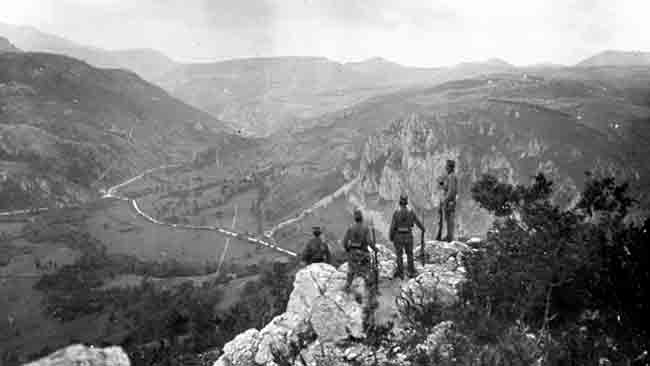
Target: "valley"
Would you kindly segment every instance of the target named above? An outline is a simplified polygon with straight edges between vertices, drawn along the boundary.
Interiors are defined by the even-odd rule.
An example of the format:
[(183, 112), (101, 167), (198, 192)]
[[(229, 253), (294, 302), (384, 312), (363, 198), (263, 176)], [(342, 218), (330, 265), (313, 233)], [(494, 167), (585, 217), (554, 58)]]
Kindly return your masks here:
[[(495, 215), (478, 203), (471, 187), (487, 173), (510, 185), (527, 185), (538, 172), (554, 182), (549, 202), (562, 210), (576, 210), (588, 177), (585, 172), (627, 183), (634, 203), (624, 215), (629, 222), (642, 222), (650, 213), (650, 144), (650, 66), (643, 63), (647, 55), (604, 53), (575, 66), (516, 67), (498, 58), (441, 68), (410, 68), (379, 58), (343, 63), (319, 57), (278, 57), (238, 59), (220, 62), (181, 64), (151, 50), (109, 51), (89, 48), (28, 29), (16, 29), (0, 24), (0, 32), (16, 39), (0, 40), (0, 314), (0, 349), (13, 352), (0, 355), (20, 364), (71, 343), (121, 344), (133, 355), (152, 355), (167, 342), (196, 353), (221, 346), (247, 328), (260, 328), (285, 310), (301, 253), (314, 225), (322, 226), (323, 237), (338, 262), (345, 257), (340, 241), (357, 207), (375, 230), (377, 242), (387, 243), (391, 217), (401, 193), (408, 194), (411, 207), (424, 222), (426, 242), (433, 242), (442, 192), (436, 187), (448, 158), (456, 161), (459, 190), (456, 228), (459, 239), (486, 239), (495, 222)], [(397, 289), (386, 285), (386, 303)]]

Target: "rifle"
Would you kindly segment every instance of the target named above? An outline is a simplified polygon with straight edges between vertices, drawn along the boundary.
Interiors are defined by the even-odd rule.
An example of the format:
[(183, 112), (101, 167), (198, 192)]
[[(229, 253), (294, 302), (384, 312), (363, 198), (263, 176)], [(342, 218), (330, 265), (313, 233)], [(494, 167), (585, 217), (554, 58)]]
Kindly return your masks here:
[(426, 265), (425, 264), (425, 254), (424, 235), (424, 231), (421, 231), (421, 240), (420, 253), (420, 257), (422, 266)]
[(377, 289), (378, 289), (379, 277), (378, 256), (376, 244), (375, 232), (374, 227), (374, 222), (371, 222), (371, 231), (374, 254), (374, 284)]
[[(426, 265), (425, 264), (425, 257), (424, 238), (424, 230), (421, 230), (420, 252), (420, 258), (422, 266)], [(424, 214), (423, 213), (422, 218), (423, 226), (425, 221), (424, 218)]]

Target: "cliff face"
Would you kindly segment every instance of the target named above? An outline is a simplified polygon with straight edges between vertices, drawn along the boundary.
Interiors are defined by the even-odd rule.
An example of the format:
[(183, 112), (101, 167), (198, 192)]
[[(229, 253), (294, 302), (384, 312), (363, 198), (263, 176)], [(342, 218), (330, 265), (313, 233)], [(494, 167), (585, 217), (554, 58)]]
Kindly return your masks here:
[[(555, 182), (554, 201), (565, 206), (574, 204), (584, 180), (584, 171), (592, 169), (626, 179), (637, 180), (638, 172), (633, 165), (622, 164), (622, 156), (601, 148), (606, 141), (592, 131), (567, 128), (573, 122), (571, 116), (527, 105), (497, 101), (479, 101), (465, 106), (451, 106), (444, 113), (412, 114), (391, 124), (388, 128), (368, 138), (363, 147), (359, 169), (362, 189), (366, 194), (379, 196), (385, 204), (394, 206), (401, 192), (407, 193), (413, 206), (425, 213), (437, 217), (431, 210), (436, 210), (442, 195), (437, 183), (446, 173), (445, 166), (447, 158), (455, 160), (459, 186), (459, 200), (457, 208), (457, 223), (460, 233), (478, 235), (487, 231), (492, 220), (486, 211), (479, 208), (471, 197), (471, 186), (483, 173), (490, 173), (509, 183), (528, 183), (535, 174), (542, 172)], [(569, 135), (563, 136), (553, 128), (563, 129)]]
[[(338, 268), (322, 263), (317, 263), (308, 266), (299, 271), (285, 312), (275, 318), (261, 330), (250, 329), (240, 334), (224, 346), (223, 354), (214, 366), (236, 365), (241, 366), (276, 366), (281, 358), (289, 359), (289, 364), (302, 365), (371, 365), (376, 355), (381, 360), (389, 359), (402, 365), (409, 365), (406, 352), (393, 354), (391, 347), (382, 346), (378, 349), (372, 349), (361, 341), (367, 337), (362, 321), (368, 300), (360, 279), (355, 280), (351, 294), (343, 292), (347, 270), (347, 263)], [(384, 245), (379, 245), (379, 271), (380, 285), (379, 306), (374, 314), (376, 324), (386, 325), (389, 321), (394, 323), (391, 336), (395, 343), (406, 333), (410, 332), (407, 319), (402, 317), (404, 307), (407, 301), (416, 301), (421, 305), (436, 303), (446, 307), (458, 301), (458, 286), (464, 279), (465, 269), (458, 265), (463, 254), (471, 248), (462, 243), (442, 243), (433, 241), (426, 244), (427, 260), (424, 266), (418, 262), (416, 268), (419, 274), (416, 278), (401, 282), (390, 280), (395, 267), (395, 254)], [(434, 345), (424, 344), (418, 346), (430, 350), (437, 349), (443, 341), (439, 339)], [(433, 334), (448, 326), (448, 322), (443, 322), (431, 332)]]

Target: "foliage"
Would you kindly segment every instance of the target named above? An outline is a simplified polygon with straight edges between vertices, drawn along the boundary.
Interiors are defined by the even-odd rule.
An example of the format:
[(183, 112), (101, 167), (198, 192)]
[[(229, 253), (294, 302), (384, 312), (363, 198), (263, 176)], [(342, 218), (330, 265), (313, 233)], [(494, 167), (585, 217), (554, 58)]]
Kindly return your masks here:
[[(215, 269), (211, 263), (197, 267), (174, 262), (145, 262), (129, 256), (108, 254), (100, 242), (87, 235), (72, 232), (68, 237), (70, 246), (81, 250), (83, 254), (74, 264), (61, 267), (55, 273), (43, 275), (34, 287), (45, 292), (45, 312), (56, 319), (66, 322), (91, 314), (108, 316), (113, 330), (105, 334), (106, 344), (118, 343), (125, 347), (134, 365), (189, 364), (199, 362), (198, 358), (191, 355), (211, 349), (218, 349), (239, 333), (251, 327), (261, 327), (285, 309), (292, 287), (296, 264), (292, 262), (287, 264), (268, 262), (245, 266), (230, 263), (224, 269), (224, 275), (201, 287), (193, 287), (190, 283), (167, 289), (145, 280), (139, 286), (101, 290), (104, 281), (117, 275), (130, 273), (144, 276), (169, 277), (202, 275)], [(239, 300), (225, 313), (216, 314), (214, 309), (222, 300), (221, 287), (230, 271), (239, 275), (259, 274), (260, 280), (249, 282)], [(102, 343), (102, 339), (92, 339), (93, 343)]]
[(272, 263), (260, 273), (260, 280), (256, 282), (249, 282), (246, 286), (241, 297), (233, 307), (225, 314), (220, 318), (220, 325), (227, 333), (238, 334), (237, 332), (252, 328), (261, 328), (276, 316), (284, 312), (287, 303), (291, 292), (293, 289), (293, 279), (295, 272), (295, 263), (288, 264), (280, 263)]
[[(588, 363), (601, 356), (616, 357), (611, 353), (641, 354), (649, 339), (650, 323), (647, 283), (650, 279), (650, 258), (648, 251), (650, 221), (646, 220), (644, 227), (635, 227), (625, 222), (625, 218), (634, 202), (628, 195), (627, 183), (618, 184), (613, 178), (597, 178), (589, 176), (579, 202), (575, 208), (562, 210), (551, 202), (552, 184), (540, 173), (530, 186), (504, 184), (489, 176), (483, 176), (472, 188), (473, 197), (480, 205), (500, 218), (479, 251), (463, 256), (468, 279), (462, 290), (462, 305), (458, 313), (459, 321), (478, 343), (504, 346), (496, 354), (503, 356), (509, 347), (520, 343), (503, 338), (517, 322), (532, 326), (530, 332), (547, 341), (545, 354), (551, 364)], [(595, 325), (577, 326), (586, 312), (596, 312)]]
[(437, 324), (444, 319), (448, 310), (443, 307), (438, 300), (437, 285), (427, 286), (417, 283), (419, 288), (417, 292), (412, 290), (399, 292), (401, 293), (395, 297), (395, 301), (397, 308), (400, 312), (401, 318), (405, 320), (410, 329), (423, 336)]

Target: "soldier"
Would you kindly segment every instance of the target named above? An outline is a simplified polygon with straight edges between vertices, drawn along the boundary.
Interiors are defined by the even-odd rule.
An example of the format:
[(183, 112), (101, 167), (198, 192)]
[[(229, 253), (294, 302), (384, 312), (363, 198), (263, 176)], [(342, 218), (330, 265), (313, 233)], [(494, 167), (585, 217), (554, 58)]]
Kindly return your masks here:
[[(346, 293), (350, 293), (350, 287), (355, 277), (359, 276), (363, 277), (368, 300), (363, 310), (363, 326), (365, 330), (371, 327), (374, 322), (374, 313), (378, 306), (377, 298), (378, 294), (377, 284), (374, 280), (370, 254), (368, 250), (369, 246), (376, 252), (376, 246), (371, 237), (369, 228), (362, 223), (363, 219), (362, 213), (359, 209), (355, 209), (354, 214), (354, 219), (355, 223), (346, 231), (343, 241), (343, 246), (348, 255), (348, 270), (346, 284), (344, 290)], [(360, 298), (356, 297), (357, 302), (361, 302)]]
[(352, 283), (355, 277), (360, 276), (364, 278), (365, 285), (369, 295), (374, 295), (376, 285), (372, 278), (371, 258), (368, 249), (370, 247), (376, 251), (375, 243), (372, 241), (369, 228), (362, 223), (363, 216), (360, 210), (356, 209), (353, 214), (355, 223), (346, 231), (343, 241), (343, 246), (348, 256), (348, 264), (349, 266), (345, 288), (345, 292), (349, 292)]
[(444, 240), (450, 242), (454, 240), (455, 216), (457, 192), (457, 178), (455, 174), (455, 160), (447, 160), (446, 168), (447, 174), (441, 181), (440, 184), (443, 190), (443, 196), (440, 205), (442, 215), (443, 214), (445, 225), (447, 229), (447, 234)]
[(320, 237), (322, 232), (320, 226), (314, 226), (312, 229), (314, 237), (308, 242), (304, 249), (302, 253), (302, 261), (308, 265), (314, 263), (322, 262), (326, 263), (330, 263), (331, 257), (330, 252), (328, 246)]
[(403, 254), (405, 250), (407, 256), (408, 276), (412, 278), (415, 277), (416, 273), (414, 266), (412, 225), (417, 225), (421, 231), (421, 240), (423, 243), (425, 228), (414, 212), (406, 207), (408, 203), (408, 195), (402, 194), (399, 200), (400, 208), (394, 214), (392, 220), (389, 234), (389, 238), (394, 244), (396, 251), (397, 270), (394, 274), (393, 278), (399, 278), (403, 279)]

